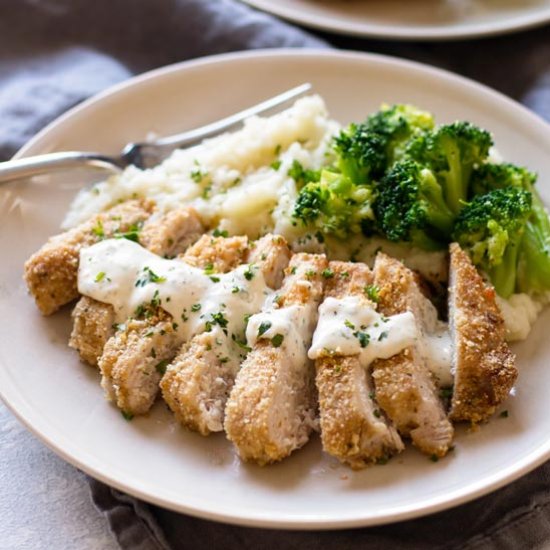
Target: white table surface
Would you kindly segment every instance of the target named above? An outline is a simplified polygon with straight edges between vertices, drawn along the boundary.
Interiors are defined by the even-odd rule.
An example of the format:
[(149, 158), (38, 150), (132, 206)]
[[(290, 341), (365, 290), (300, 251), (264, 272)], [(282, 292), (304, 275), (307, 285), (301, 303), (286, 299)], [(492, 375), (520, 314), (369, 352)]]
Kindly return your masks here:
[(58, 457), (26, 430), (0, 401), (0, 550), (115, 550), (119, 548), (114, 538), (109, 532), (107, 523), (93, 505), (84, 475)]

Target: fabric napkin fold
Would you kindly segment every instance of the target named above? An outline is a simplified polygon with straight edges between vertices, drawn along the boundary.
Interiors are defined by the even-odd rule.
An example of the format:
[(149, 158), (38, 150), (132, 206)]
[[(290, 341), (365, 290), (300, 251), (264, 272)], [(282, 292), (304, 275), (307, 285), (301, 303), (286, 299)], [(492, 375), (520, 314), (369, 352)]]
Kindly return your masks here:
[[(70, 107), (93, 94), (134, 74), (162, 65), (209, 54), (255, 48), (284, 47), (343, 47), (387, 53), (421, 61), (453, 70), (482, 81), (521, 101), (544, 117), (550, 119), (550, 27), (489, 40), (443, 44), (405, 44), (345, 38), (325, 35), (320, 38), (231, 0), (5, 0), (0, 5), (0, 35), (4, 44), (0, 53), (0, 159), (8, 158), (47, 123)], [(216, 523), (174, 513), (142, 502), (90, 478), (90, 486), (95, 505), (105, 516), (122, 549), (127, 550), (232, 549), (324, 549), (463, 550), (485, 549), (514, 550), (540, 548), (550, 540), (550, 467), (548, 463), (504, 489), (452, 510), (416, 520), (376, 528), (322, 532), (295, 532), (244, 528)]]

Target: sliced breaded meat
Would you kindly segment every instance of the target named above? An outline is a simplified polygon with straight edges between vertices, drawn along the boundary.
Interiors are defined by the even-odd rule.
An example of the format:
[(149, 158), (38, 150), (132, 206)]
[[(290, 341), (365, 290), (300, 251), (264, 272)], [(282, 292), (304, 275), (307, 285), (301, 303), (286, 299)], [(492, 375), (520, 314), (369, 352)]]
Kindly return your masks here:
[(287, 266), (289, 262), (291, 254), (287, 241), (282, 236), (276, 235), (268, 234), (254, 242), (251, 246), (246, 262), (254, 264), (261, 264), (261, 270), (268, 286), (273, 289), (278, 289), (281, 285), (284, 275), (284, 270)]
[[(78, 351), (82, 360), (96, 367), (99, 358), (107, 341), (114, 333), (114, 310), (110, 304), (105, 304), (88, 297), (82, 297), (72, 311), (73, 327), (69, 341), (69, 346)], [(139, 235), (140, 244), (152, 252), (160, 256), (173, 256), (183, 252), (193, 242), (198, 239), (204, 228), (195, 210), (190, 207), (184, 207), (147, 221)]]
[(165, 257), (174, 257), (184, 251), (204, 233), (204, 227), (195, 209), (191, 207), (185, 207), (170, 211), (155, 219), (145, 223), (139, 237), (140, 244), (155, 254)]
[(43, 315), (49, 315), (78, 297), (77, 282), (77, 277), (80, 249), (93, 244), (104, 238), (110, 237), (118, 233), (122, 234), (133, 230), (148, 218), (152, 209), (152, 202), (132, 200), (113, 207), (109, 211), (95, 215), (89, 220), (71, 230), (50, 238), (44, 246), (27, 260), (24, 269), (24, 278), (37, 306)]
[[(382, 461), (403, 450), (404, 445), (395, 429), (380, 410), (375, 399), (374, 386), (367, 368), (361, 364), (360, 355), (348, 355), (328, 354), (315, 360), (316, 381), (319, 397), (321, 435), (324, 451), (355, 469), (362, 468), (369, 464)], [(325, 286), (324, 297), (340, 299), (350, 296), (356, 296), (368, 307), (373, 305), (365, 296), (365, 288), (373, 282), (373, 274), (365, 264), (333, 261), (329, 263), (329, 277)]]
[(248, 238), (244, 236), (220, 237), (215, 237), (208, 235), (203, 235), (200, 239), (188, 248), (185, 253), (184, 261), (190, 265), (201, 268), (208, 268), (214, 272), (223, 273), (232, 270), (244, 262), (249, 252), (249, 245)]
[[(204, 435), (223, 430), (224, 411), (228, 396), (233, 386), (239, 362), (220, 355), (216, 352), (215, 341), (217, 337), (215, 331), (193, 336), (190, 342), (184, 345), (173, 362), (169, 365), (161, 383), (163, 397), (180, 422), (188, 428)], [(267, 284), (272, 288), (279, 288), (284, 274), (284, 269), (289, 263), (290, 251), (285, 239), (279, 236), (266, 235), (251, 245), (247, 261), (254, 263), (262, 273)], [(218, 336), (224, 338), (223, 333)]]
[(101, 358), (102, 380), (102, 386), (111, 400), (115, 401), (118, 407), (128, 415), (144, 414), (150, 409), (158, 392), (158, 382), (168, 361), (173, 357), (174, 350), (178, 342), (178, 335), (174, 329), (171, 316), (161, 311), (158, 317), (145, 320), (130, 320), (119, 336), (110, 339)]
[(489, 284), (485, 283), (468, 256), (457, 244), (453, 243), (450, 248), (449, 316), (451, 335), (453, 342), (454, 390), (451, 404), (450, 417), (453, 421), (465, 421), (476, 423), (487, 420), (508, 396), (518, 374), (515, 365), (515, 357), (505, 340), (505, 330), (503, 318), (496, 302), (495, 291)]
[[(157, 367), (160, 362), (164, 367), (177, 353), (182, 341), (175, 329), (172, 317), (160, 307), (153, 311), (148, 310), (142, 318), (128, 320), (108, 341), (99, 360), (99, 365), (102, 375), (102, 385), (108, 397), (121, 409), (130, 414), (143, 414), (152, 406), (158, 393), (160, 379), (165, 370)], [(219, 260), (215, 263), (220, 271), (226, 271), (239, 264), (247, 252), (247, 241), (246, 237), (210, 238), (201, 239), (184, 254), (183, 259), (187, 261), (189, 253), (189, 262), (196, 267), (206, 268), (216, 259), (216, 252), (225, 258), (226, 264)], [(199, 245), (201, 241), (205, 244), (202, 250)], [(205, 253), (201, 257), (201, 250)]]
[(73, 326), (69, 342), (69, 346), (78, 351), (81, 359), (91, 365), (96, 366), (106, 344), (109, 339), (115, 333), (115, 315), (113, 305), (104, 303), (83, 295), (77, 303), (71, 314), (73, 322)]
[[(373, 362), (372, 374), (375, 384), (376, 397), (381, 407), (393, 422), (402, 436), (410, 436), (414, 445), (426, 454), (441, 457), (447, 453), (452, 443), (453, 435), (453, 427), (447, 418), (431, 373), (425, 363), (419, 345), (414, 345), (388, 359), (379, 359)], [(374, 265), (375, 284), (378, 288), (378, 311), (387, 316), (391, 316), (408, 311), (412, 312), (417, 324), (420, 338), (428, 321), (425, 314), (433, 307), (422, 293), (417, 283), (415, 274), (398, 261), (379, 252)]]
[[(268, 303), (254, 325), (249, 320), (249, 329), (253, 329), (258, 337), (250, 353), (242, 364), (226, 407), (225, 429), (228, 437), (234, 443), (241, 458), (262, 465), (282, 460), (307, 442), (315, 422), (316, 396), (314, 381), (314, 367), (307, 355), (317, 317), (317, 308), (321, 300), (324, 280), (322, 273), (327, 265), (326, 256), (300, 253), (293, 256), (276, 301), (278, 308), (272, 310)], [(286, 318), (289, 323), (284, 334), (276, 333), (282, 325), (276, 320), (277, 312), (284, 318), (285, 312), (291, 314)]]

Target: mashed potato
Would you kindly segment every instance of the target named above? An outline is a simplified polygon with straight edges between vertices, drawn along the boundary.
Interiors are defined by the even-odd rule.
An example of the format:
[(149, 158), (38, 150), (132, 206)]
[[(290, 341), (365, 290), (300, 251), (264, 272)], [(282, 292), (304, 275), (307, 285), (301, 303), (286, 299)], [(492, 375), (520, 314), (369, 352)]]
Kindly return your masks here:
[(293, 226), (283, 218), (288, 218), (289, 205), (293, 203), (297, 193), (294, 182), (287, 174), (293, 160), (297, 160), (306, 168), (318, 168), (325, 162), (330, 140), (339, 129), (338, 123), (329, 119), (325, 104), (319, 96), (310, 96), (299, 100), (287, 110), (268, 118), (254, 117), (248, 120), (240, 131), (220, 136), (188, 149), (177, 150), (166, 160), (152, 169), (141, 170), (131, 166), (120, 175), (116, 175), (77, 196), (64, 221), (64, 227), (69, 228), (120, 201), (135, 197), (148, 197), (155, 200), (161, 212), (191, 203), (210, 227), (219, 226), (235, 234), (244, 233), (254, 236), (269, 230), (275, 230), (289, 236)]

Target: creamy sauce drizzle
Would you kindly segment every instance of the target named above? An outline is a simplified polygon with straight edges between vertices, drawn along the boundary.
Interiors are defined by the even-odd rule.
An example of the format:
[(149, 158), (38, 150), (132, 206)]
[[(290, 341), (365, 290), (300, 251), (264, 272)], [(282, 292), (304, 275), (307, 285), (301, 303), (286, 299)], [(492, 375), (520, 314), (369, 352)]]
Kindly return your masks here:
[(195, 335), (207, 331), (212, 332), (214, 342), (220, 348), (218, 356), (237, 362), (242, 356), (246, 318), (260, 309), (267, 296), (272, 293), (258, 267), (248, 264), (243, 265), (226, 274), (207, 273), (203, 270), (187, 265), (183, 261), (163, 259), (128, 239), (107, 239), (81, 251), (78, 278), (78, 290), (82, 294), (113, 306), (118, 324), (124, 322), (140, 308), (151, 304), (158, 305), (172, 315), (175, 327), (183, 342)]
[(314, 327), (317, 320), (317, 315), (312, 305), (295, 305), (279, 308), (271, 300), (267, 300), (263, 310), (250, 318), (247, 327), (246, 334), (248, 345), (252, 348), (259, 339), (270, 339), (277, 347), (282, 346), (294, 368), (299, 368), (308, 362), (307, 350), (310, 344)]
[(407, 347), (415, 344), (418, 338), (418, 332), (413, 314), (409, 312), (389, 317), (382, 316), (372, 307), (366, 306), (364, 302), (354, 295), (342, 299), (326, 298), (319, 309), (319, 321), (313, 337), (313, 343), (308, 354), (310, 358), (314, 359), (331, 354), (346, 355), (359, 355), (361, 364), (366, 367), (376, 359), (392, 357)]
[(308, 354), (312, 359), (333, 354), (342, 355), (359, 355), (361, 364), (367, 368), (375, 359), (387, 359), (399, 353), (409, 346), (417, 345), (428, 367), (435, 376), (441, 386), (450, 386), (453, 382), (451, 371), (451, 340), (445, 323), (434, 321), (434, 331), (423, 336), (419, 330), (413, 314), (408, 312), (388, 317), (381, 315), (372, 307), (367, 306), (358, 297), (350, 296), (342, 299), (327, 297), (319, 309), (319, 321), (313, 337), (313, 343)]

